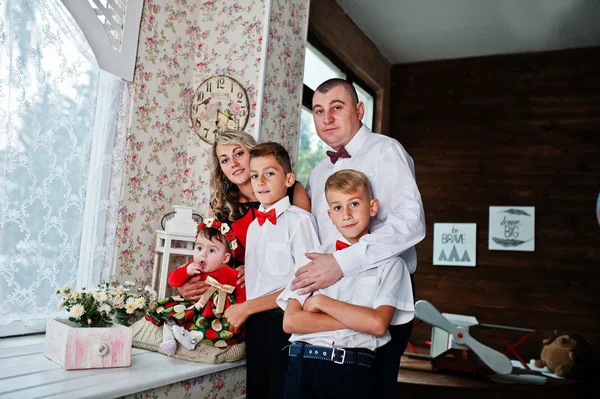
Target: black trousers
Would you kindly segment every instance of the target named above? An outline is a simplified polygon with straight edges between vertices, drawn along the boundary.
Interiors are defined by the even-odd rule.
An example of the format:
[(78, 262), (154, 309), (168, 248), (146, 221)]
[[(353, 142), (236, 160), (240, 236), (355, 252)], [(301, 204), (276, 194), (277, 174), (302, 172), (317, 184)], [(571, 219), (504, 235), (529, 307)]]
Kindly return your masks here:
[(252, 315), (246, 322), (246, 339), (247, 399), (279, 399), (283, 398), (286, 371), (288, 364), (288, 348), (290, 335), (283, 332), (283, 312), (280, 308)]
[[(385, 399), (398, 398), (398, 386), (397, 381), (401, 357), (406, 349), (412, 330), (414, 319), (409, 322), (399, 325), (390, 325), (388, 329), (391, 336), (391, 341), (376, 350), (376, 357), (374, 367), (376, 383), (376, 397)], [(415, 297), (415, 288), (413, 275), (410, 275), (413, 294), (413, 300)]]
[(372, 368), (351, 364), (337, 364), (327, 361), (297, 357), (290, 357), (285, 383), (285, 392), (284, 399), (329, 399), (334, 398), (355, 399), (364, 399), (375, 398), (374, 388), (375, 380)]

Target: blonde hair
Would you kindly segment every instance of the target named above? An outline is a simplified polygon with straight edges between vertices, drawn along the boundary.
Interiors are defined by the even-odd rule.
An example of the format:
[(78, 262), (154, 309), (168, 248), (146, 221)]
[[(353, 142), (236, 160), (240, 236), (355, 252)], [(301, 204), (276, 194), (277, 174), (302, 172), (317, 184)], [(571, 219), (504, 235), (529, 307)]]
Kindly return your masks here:
[(212, 147), (212, 169), (210, 181), (211, 191), (211, 196), (210, 205), (213, 211), (218, 218), (233, 221), (238, 219), (243, 215), (239, 205), (239, 198), (241, 194), (239, 188), (227, 178), (221, 169), (216, 152), (216, 145), (239, 145), (249, 152), (257, 143), (255, 139), (249, 134), (243, 131), (237, 130), (228, 130), (216, 137)]
[(373, 195), (369, 178), (364, 173), (350, 169), (346, 169), (335, 172), (328, 178), (325, 184), (325, 194), (326, 198), (329, 191), (335, 191), (347, 194), (351, 194), (360, 191), (364, 192), (367, 196), (368, 199), (372, 199)]

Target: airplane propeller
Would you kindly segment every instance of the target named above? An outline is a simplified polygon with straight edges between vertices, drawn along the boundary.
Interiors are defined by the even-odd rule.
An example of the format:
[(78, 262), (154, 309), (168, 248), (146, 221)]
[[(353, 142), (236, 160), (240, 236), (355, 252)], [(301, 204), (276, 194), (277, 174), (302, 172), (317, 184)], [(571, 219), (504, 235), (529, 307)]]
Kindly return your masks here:
[(510, 374), (512, 370), (512, 365), (510, 359), (503, 354), (487, 346), (480, 343), (471, 336), (468, 329), (462, 326), (457, 326), (453, 324), (447, 319), (430, 303), (424, 300), (418, 300), (415, 305), (415, 311), (418, 318), (432, 325), (440, 328), (451, 334), (457, 343), (466, 345), (491, 369), (499, 374)]

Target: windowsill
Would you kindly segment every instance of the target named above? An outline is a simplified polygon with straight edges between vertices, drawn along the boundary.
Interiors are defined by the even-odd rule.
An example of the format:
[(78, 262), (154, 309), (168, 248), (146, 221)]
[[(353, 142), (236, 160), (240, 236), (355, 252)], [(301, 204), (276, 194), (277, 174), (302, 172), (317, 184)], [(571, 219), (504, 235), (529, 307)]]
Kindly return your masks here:
[(24, 336), (6, 337), (0, 338), (0, 350), (4, 348), (8, 348), (22, 346), (38, 344), (43, 344), (45, 339), (45, 333), (37, 333), (39, 334), (22, 335)]
[[(210, 364), (195, 363), (171, 358), (158, 353), (136, 348), (132, 349), (131, 367), (78, 370), (66, 370), (44, 356), (43, 334), (29, 337), (4, 338), (0, 340), (0, 397), (30, 398), (37, 397), (69, 399), (67, 398), (116, 398), (194, 378), (245, 365), (245, 359), (234, 363)], [(30, 343), (23, 342), (28, 339)]]

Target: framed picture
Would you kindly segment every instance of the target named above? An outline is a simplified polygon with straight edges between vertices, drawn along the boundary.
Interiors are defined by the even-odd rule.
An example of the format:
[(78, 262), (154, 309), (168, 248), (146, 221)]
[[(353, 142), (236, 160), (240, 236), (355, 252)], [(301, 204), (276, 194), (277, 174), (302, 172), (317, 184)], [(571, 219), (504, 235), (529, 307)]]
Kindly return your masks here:
[(489, 211), (489, 238), (488, 249), (493, 250), (516, 251), (535, 251), (535, 207), (522, 207), (490, 206)]
[(476, 223), (434, 223), (433, 265), (450, 266), (476, 266)]

